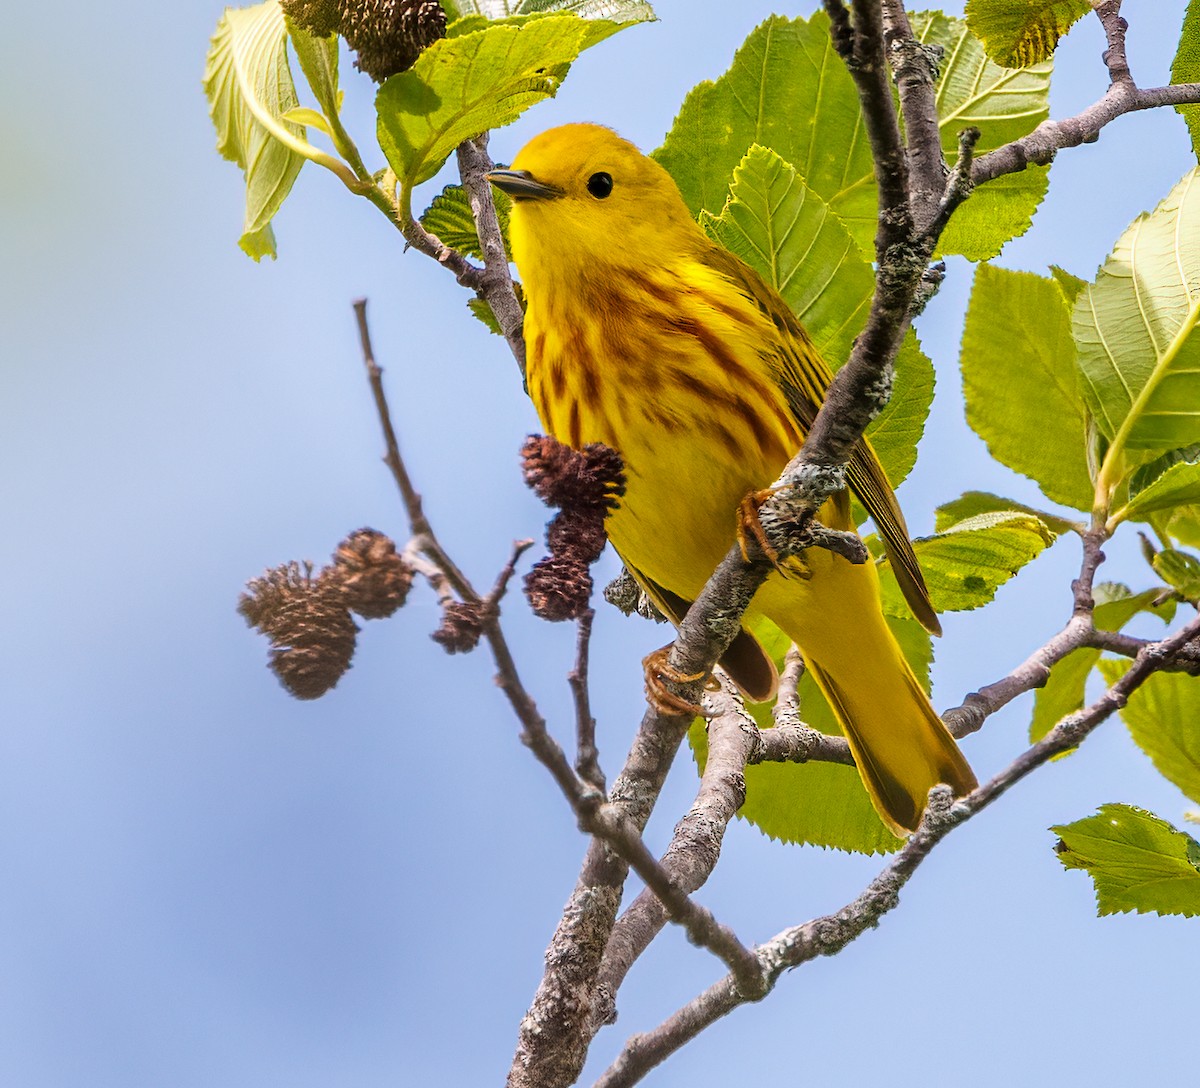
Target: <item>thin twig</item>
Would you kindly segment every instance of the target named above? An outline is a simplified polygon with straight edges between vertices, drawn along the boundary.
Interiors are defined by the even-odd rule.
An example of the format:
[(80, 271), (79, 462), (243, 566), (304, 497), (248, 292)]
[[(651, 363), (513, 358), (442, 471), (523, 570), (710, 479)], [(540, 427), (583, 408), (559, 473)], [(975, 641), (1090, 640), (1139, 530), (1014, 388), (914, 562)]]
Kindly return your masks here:
[(589, 657), (590, 641), (595, 612), (589, 608), (577, 621), (577, 643), (575, 664), (568, 676), (575, 706), (577, 743), (575, 767), (579, 777), (603, 794), (607, 789), (595, 741), (596, 722), (591, 712), (589, 685)]
[(410, 523), (410, 528), (419, 548), (431, 558), (443, 572), (463, 601), (478, 603), (480, 599), (470, 582), (441, 547), (424, 513), (422, 501), (412, 482), (400, 453), (398, 441), (382, 381), (383, 370), (375, 360), (366, 312), (367, 299), (361, 298), (353, 302), (365, 366), (385, 441), (385, 462), (391, 471), (401, 495)]
[(478, 282), (473, 284), (479, 297), (489, 305), (523, 376), (525, 372), (525, 347), (523, 331), (524, 313), (515, 291), (494, 202), (491, 185), (486, 176), (495, 166), (487, 151), (488, 135), (484, 133), (459, 145), (457, 159), (463, 186), (467, 194), (484, 258), (484, 271)]

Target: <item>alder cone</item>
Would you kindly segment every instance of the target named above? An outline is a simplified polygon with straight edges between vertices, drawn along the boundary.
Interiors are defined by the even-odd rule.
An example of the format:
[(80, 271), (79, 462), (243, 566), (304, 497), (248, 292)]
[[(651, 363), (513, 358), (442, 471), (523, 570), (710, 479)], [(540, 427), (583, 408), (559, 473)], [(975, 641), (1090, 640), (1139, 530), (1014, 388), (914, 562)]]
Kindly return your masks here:
[(388, 618), (404, 604), (413, 582), (413, 570), (397, 552), (395, 543), (386, 535), (368, 527), (356, 531), (339, 544), (333, 556), (333, 566), (322, 573), (322, 579), (329, 579), (335, 584), (346, 606), (366, 619)]
[(411, 68), (423, 50), (446, 34), (446, 14), (438, 0), (343, 0), (341, 32), (350, 46), (357, 54), (356, 66), (377, 82), (382, 82), (390, 76)]

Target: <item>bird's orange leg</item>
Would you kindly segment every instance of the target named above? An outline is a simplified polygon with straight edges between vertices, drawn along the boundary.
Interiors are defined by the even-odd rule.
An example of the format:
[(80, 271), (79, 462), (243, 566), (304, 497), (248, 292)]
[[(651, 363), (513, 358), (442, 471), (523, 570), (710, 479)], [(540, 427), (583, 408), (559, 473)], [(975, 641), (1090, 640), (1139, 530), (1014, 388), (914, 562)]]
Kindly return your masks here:
[(682, 684), (704, 679), (706, 689), (712, 690), (718, 685), (712, 673), (683, 674), (668, 663), (668, 656), (673, 644), (669, 644), (645, 656), (643, 663), (647, 699), (657, 712), (670, 715), (685, 714), (692, 716), (704, 716), (702, 707), (678, 696), (666, 687), (667, 683)]

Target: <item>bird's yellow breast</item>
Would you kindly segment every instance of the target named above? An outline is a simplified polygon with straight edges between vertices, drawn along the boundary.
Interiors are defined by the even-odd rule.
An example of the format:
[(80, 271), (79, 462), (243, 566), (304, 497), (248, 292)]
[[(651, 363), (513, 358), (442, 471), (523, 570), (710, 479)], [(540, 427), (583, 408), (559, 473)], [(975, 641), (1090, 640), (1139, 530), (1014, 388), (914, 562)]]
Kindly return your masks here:
[(526, 317), (527, 371), (530, 393), (546, 430), (573, 448), (600, 441), (620, 452), (628, 475), (626, 494), (609, 521), (609, 537), (626, 562), (682, 597), (693, 598), (733, 540), (737, 504), (750, 491), (770, 484), (802, 442), (802, 434), (771, 371), (764, 344), (774, 329), (758, 309), (712, 271), (695, 264), (672, 269), (657, 269), (617, 282), (576, 283), (570, 290), (530, 287)]

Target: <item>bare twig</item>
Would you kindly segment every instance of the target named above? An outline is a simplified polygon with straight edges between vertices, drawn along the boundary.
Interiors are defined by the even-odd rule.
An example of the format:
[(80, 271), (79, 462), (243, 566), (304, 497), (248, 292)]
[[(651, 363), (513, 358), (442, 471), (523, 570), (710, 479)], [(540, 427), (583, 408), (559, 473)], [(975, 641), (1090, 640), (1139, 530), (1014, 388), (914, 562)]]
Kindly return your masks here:
[(1050, 119), (1042, 122), (1033, 132), (979, 158), (972, 168), (972, 181), (977, 185), (1004, 175), (1025, 169), (1029, 165), (1050, 163), (1059, 150), (1095, 141), (1105, 126), (1123, 114), (1158, 107), (1200, 103), (1200, 84), (1179, 84), (1149, 89), (1137, 88), (1128, 64), (1125, 44), (1127, 24), (1120, 14), (1121, 0), (1106, 0), (1094, 8), (1106, 34), (1107, 48), (1103, 56), (1111, 81), (1105, 95), (1075, 116), (1060, 120)]
[(525, 347), (523, 331), (523, 310), (516, 295), (494, 203), (491, 186), (485, 177), (495, 166), (487, 152), (488, 135), (484, 134), (464, 142), (457, 149), (457, 159), (463, 185), (468, 197), (484, 257), (484, 271), (478, 282), (472, 284), (480, 298), (489, 305), (524, 376), (525, 370)]
[(588, 609), (577, 621), (577, 647), (575, 664), (568, 678), (575, 704), (577, 741), (576, 770), (581, 779), (602, 793), (606, 791), (605, 777), (599, 763), (598, 752), (595, 742), (595, 720), (591, 712), (588, 676), (590, 640), (595, 611)]

